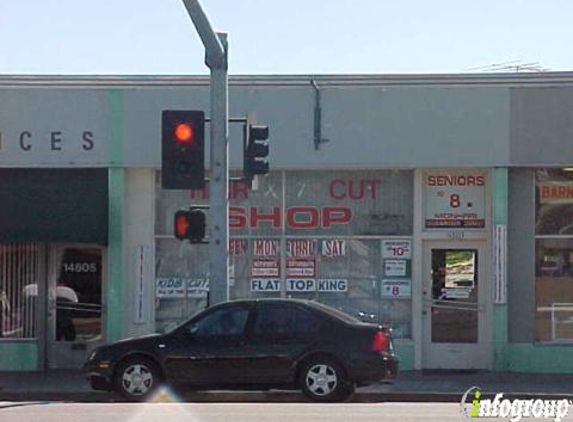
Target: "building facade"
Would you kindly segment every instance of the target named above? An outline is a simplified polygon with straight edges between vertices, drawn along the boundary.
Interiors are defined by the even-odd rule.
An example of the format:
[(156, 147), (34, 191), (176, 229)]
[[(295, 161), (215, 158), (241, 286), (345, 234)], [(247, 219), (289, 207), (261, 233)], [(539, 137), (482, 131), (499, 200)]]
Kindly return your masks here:
[[(500, 371), (573, 373), (573, 365), (567, 357), (573, 344), (573, 182), (573, 73), (544, 74), (408, 76), (307, 76), (231, 77), (229, 98), (231, 118), (251, 115), (270, 127), (271, 174), (259, 180), (254, 190), (235, 178), (230, 183), (230, 298), (285, 297), (313, 299), (332, 305), (362, 319), (392, 326), (403, 369), (482, 369)], [(0, 196), (0, 370), (36, 370), (81, 365), (92, 348), (106, 341), (163, 330), (206, 307), (209, 282), (207, 246), (178, 241), (173, 237), (173, 217), (176, 210), (209, 203), (208, 184), (203, 190), (162, 190), (160, 181), (161, 111), (171, 109), (209, 110), (209, 80), (203, 77), (15, 77), (0, 78)], [(242, 165), (242, 125), (230, 124), (230, 161), (233, 174), (239, 176)]]

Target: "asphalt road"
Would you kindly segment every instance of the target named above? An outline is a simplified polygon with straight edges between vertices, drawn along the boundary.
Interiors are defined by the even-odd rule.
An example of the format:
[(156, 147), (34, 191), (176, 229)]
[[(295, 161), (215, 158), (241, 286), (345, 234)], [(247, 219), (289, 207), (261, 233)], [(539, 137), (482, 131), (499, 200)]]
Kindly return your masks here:
[(451, 403), (381, 403), (365, 404), (355, 403), (333, 404), (282, 403), (262, 404), (237, 403), (215, 404), (167, 403), (144, 403), (140, 404), (126, 403), (85, 404), (75, 403), (11, 403), (4, 403), (4, 407), (0, 409), (0, 421), (5, 422), (165, 422), (331, 422), (365, 422), (398, 421), (412, 422), (427, 421), (434, 422), (454, 421), (459, 422), (467, 419), (462, 415), (459, 404)]

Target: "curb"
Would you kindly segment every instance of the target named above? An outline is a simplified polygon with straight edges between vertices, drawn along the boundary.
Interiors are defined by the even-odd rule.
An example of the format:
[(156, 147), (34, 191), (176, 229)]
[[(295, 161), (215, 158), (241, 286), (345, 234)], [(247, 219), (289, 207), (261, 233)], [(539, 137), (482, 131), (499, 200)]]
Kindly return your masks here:
[[(297, 403), (313, 403), (299, 392), (293, 391), (261, 392), (231, 392), (207, 391), (203, 392), (185, 393), (182, 398), (163, 397), (156, 401), (161, 402), (169, 402), (174, 401), (190, 403), (284, 403), (288, 402)], [(114, 393), (100, 392), (0, 392), (0, 402), (31, 402), (35, 403), (50, 402), (106, 403), (127, 402), (124, 398)], [(441, 402), (460, 403), (463, 393), (410, 392), (358, 392), (346, 401), (352, 403), (416, 402)], [(504, 399), (531, 399), (554, 400), (565, 399), (573, 400), (573, 394), (537, 393), (504, 393)]]

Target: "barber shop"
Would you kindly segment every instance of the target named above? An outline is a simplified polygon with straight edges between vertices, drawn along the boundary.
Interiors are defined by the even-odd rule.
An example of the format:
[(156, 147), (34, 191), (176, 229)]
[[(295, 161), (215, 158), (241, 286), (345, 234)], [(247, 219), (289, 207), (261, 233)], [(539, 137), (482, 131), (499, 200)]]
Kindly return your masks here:
[[(516, 74), (269, 76), (231, 76), (229, 86), (229, 117), (238, 120), (248, 115), (269, 127), (270, 172), (252, 184), (241, 179), (243, 164), (243, 125), (229, 122), (229, 299), (284, 297), (322, 302), (362, 320), (391, 327), (402, 370), (451, 369), (528, 372), (573, 373), (573, 259), (573, 120), (573, 73)], [(0, 267), (0, 371), (42, 371), (53, 368), (80, 368), (95, 346), (125, 338), (167, 330), (209, 306), (209, 245), (180, 240), (174, 236), (175, 212), (196, 207), (204, 209), (209, 229), (210, 182), (200, 189), (162, 189), (161, 176), (162, 111), (169, 110), (203, 110), (209, 118), (209, 79), (201, 76), (97, 77), (34, 77), (0, 76)], [(209, 174), (209, 125), (206, 121), (206, 167)]]

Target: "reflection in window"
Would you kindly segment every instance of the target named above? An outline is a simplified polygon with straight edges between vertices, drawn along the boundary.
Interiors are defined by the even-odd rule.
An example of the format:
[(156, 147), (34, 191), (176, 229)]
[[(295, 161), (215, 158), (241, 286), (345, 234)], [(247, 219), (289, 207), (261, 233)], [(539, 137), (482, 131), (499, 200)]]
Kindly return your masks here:
[(254, 328), (254, 334), (261, 335), (267, 337), (275, 337), (311, 334), (317, 331), (319, 324), (319, 320), (307, 311), (291, 306), (284, 306), (276, 305), (274, 306), (262, 306), (258, 313)]
[(536, 239), (536, 282), (535, 286), (536, 300), (536, 341), (550, 341), (569, 340), (573, 339), (573, 238), (549, 239)]
[(0, 244), (0, 338), (32, 338), (37, 335), (36, 326), (36, 311), (38, 296), (37, 283), (39, 279), (39, 247), (36, 243), (20, 244)]
[(476, 343), (478, 338), (478, 322), (477, 305), (478, 299), (477, 250), (432, 249), (432, 297), (431, 320), (431, 336), (433, 342), (444, 343)]
[(235, 307), (231, 308), (226, 308), (217, 310), (196, 321), (192, 322), (188, 327), (190, 334), (200, 337), (223, 336), (241, 335), (244, 331), (246, 323), (248, 318), (249, 310), (245, 308), (240, 308)]
[(573, 340), (573, 172), (565, 171), (561, 169), (541, 169), (536, 171), (536, 248), (535, 263), (536, 279), (535, 284), (536, 314), (535, 335), (536, 341), (568, 341)]

